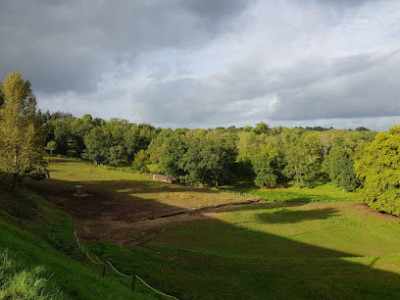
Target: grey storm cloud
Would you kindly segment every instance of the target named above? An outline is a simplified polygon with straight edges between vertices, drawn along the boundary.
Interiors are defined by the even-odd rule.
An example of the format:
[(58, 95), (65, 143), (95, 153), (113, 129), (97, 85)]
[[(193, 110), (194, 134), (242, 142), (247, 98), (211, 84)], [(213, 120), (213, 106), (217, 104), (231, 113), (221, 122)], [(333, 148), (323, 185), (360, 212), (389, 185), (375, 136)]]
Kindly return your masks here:
[(0, 2), (0, 78), (4, 78), (9, 71), (17, 70), (32, 82), (41, 109), (69, 111), (79, 116), (88, 113), (104, 118), (119, 117), (135, 122), (146, 122), (161, 126), (208, 127), (222, 125), (244, 125), (264, 121), (272, 124), (348, 126), (376, 124), (382, 127), (391, 125), (400, 114), (398, 78), (400, 74), (400, 2), (393, 0), (356, 0), (352, 1), (314, 0), (299, 1), (293, 0), (268, 1), (250, 0), (168, 0), (130, 1), (126, 0), (66, 1), (34, 0), (25, 2), (6, 0)]
[(82, 92), (92, 91), (103, 74), (110, 71), (143, 52), (164, 48), (185, 48), (198, 47), (216, 36), (224, 27), (227, 21), (242, 11), (248, 4), (248, 0), (198, 1), (194, 0), (144, 1), (130, 1), (126, 0), (110, 1), (19, 1), (5, 0), (0, 3), (0, 36), (2, 43), (0, 50), (0, 68), (2, 77), (9, 71), (17, 69), (32, 81), (36, 88), (46, 91), (78, 90)]
[[(168, 122), (171, 118), (180, 124), (196, 123), (205, 120), (214, 124), (223, 123), (234, 123), (238, 115), (242, 118), (267, 118), (274, 121), (281, 120), (308, 120), (322, 118), (353, 118), (395, 116), (400, 114), (400, 85), (398, 81), (400, 77), (400, 50), (385, 54), (376, 53), (355, 55), (328, 61), (318, 59), (302, 61), (291, 67), (280, 71), (261, 70), (254, 72), (260, 66), (248, 65), (242, 69), (236, 69), (229, 76), (196, 80), (188, 78), (168, 81), (154, 85), (139, 97), (142, 101), (142, 110), (149, 114), (145, 117), (154, 122)], [(154, 106), (160, 106), (159, 110), (153, 111)]]
[[(400, 73), (400, 49), (392, 53), (383, 55), (374, 54), (368, 55), (356, 55), (351, 57), (339, 59), (329, 63), (318, 63), (319, 70), (312, 73), (316, 75), (320, 74), (320, 78), (308, 78), (308, 82), (304, 82), (300, 85), (287, 86), (277, 93), (278, 101), (274, 109), (269, 116), (271, 119), (300, 120), (322, 118), (346, 118), (379, 117), (400, 115), (400, 86), (398, 80)], [(306, 66), (302, 66), (301, 71), (310, 70)], [(298, 73), (295, 69), (293, 73)]]

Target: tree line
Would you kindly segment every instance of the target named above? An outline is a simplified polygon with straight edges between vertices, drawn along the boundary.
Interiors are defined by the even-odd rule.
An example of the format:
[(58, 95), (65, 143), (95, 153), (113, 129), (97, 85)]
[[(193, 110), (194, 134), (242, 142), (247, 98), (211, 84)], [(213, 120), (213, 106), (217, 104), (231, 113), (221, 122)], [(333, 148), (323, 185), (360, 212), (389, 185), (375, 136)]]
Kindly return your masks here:
[(225, 184), (253, 184), (259, 187), (273, 187), (293, 184), (299, 187), (312, 186), (323, 182), (332, 181), (347, 191), (354, 191), (361, 183), (354, 172), (354, 161), (357, 156), (357, 150), (374, 140), (376, 132), (362, 128), (358, 130), (341, 130), (322, 128), (306, 128), (270, 127), (262, 122), (253, 127), (248, 126), (241, 128), (232, 127), (226, 128), (220, 127), (213, 129), (195, 129), (179, 128), (174, 130), (157, 128), (148, 124), (137, 124), (119, 119), (104, 120), (86, 115), (80, 118), (76, 118), (69, 114), (57, 112), (52, 114), (39, 112), (38, 116), (41, 121), (47, 144), (46, 148), (50, 153), (78, 157), (99, 164), (131, 168), (144, 173), (159, 173), (179, 178), (184, 183), (214, 186)]
[(253, 127), (218, 127), (213, 129), (157, 128), (148, 124), (138, 124), (119, 119), (105, 120), (88, 115), (78, 118), (68, 113), (58, 112), (53, 113), (37, 111), (35, 98), (28, 81), (24, 81), (18, 71), (10, 74), (0, 86), (0, 170), (14, 175), (14, 183), (27, 175), (39, 179), (46, 177), (46, 161), (43, 157), (44, 149), (51, 155), (63, 155), (82, 158), (93, 163), (133, 169), (143, 173), (160, 173), (178, 178), (182, 183), (207, 186), (232, 185), (242, 185), (268, 188), (282, 186), (294, 185), (300, 188), (306, 186), (310, 187), (331, 181), (346, 191), (352, 192), (358, 190), (364, 201), (377, 209), (400, 215), (400, 182), (399, 161), (400, 129), (396, 125), (387, 132), (378, 133), (362, 127), (352, 130), (341, 130), (319, 127), (295, 128), (281, 127), (271, 127), (262, 122)]

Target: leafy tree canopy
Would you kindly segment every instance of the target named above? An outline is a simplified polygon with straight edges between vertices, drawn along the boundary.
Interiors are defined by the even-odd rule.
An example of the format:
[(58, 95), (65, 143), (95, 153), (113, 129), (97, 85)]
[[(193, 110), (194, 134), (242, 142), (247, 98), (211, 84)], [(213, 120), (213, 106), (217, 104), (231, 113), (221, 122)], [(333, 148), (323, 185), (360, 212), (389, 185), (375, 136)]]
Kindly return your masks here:
[(394, 215), (400, 216), (400, 126), (396, 125), (390, 128), (389, 132), (381, 132), (377, 134), (374, 141), (359, 148), (357, 152), (357, 157), (355, 161), (355, 173), (362, 182), (362, 188), (359, 190), (361, 198), (366, 204), (378, 210), (387, 212)]
[(35, 178), (43, 178), (47, 175), (46, 163), (43, 157), (44, 145), (44, 137), (43, 133), (40, 129), (40, 123), (36, 111), (36, 99), (31, 88), (30, 82), (24, 80), (19, 72), (12, 72), (5, 78), (4, 83), (0, 83), (0, 97), (1, 101), (0, 112), (0, 170), (14, 175), (14, 186), (25, 176), (29, 175)]

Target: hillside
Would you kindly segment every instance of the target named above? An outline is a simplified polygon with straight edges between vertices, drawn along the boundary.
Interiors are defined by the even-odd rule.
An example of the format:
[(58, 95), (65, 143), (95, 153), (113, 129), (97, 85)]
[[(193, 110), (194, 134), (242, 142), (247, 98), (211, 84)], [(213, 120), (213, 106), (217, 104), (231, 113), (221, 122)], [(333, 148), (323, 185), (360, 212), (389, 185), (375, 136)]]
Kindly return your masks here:
[[(7, 259), (3, 259), (0, 273), (7, 270), (5, 267), (8, 262), (12, 262), (18, 271), (14, 277), (13, 286), (9, 287), (19, 299), (25, 288), (33, 290), (33, 282), (27, 274), (34, 275), (38, 269), (43, 269), (37, 279), (41, 278), (46, 279), (45, 290), (50, 289), (49, 296), (53, 299), (128, 299), (134, 297), (138, 299), (159, 299), (142, 285), (138, 284), (135, 293), (130, 288), (131, 280), (124, 280), (110, 273), (104, 278), (99, 276), (101, 269), (79, 261), (81, 256), (73, 239), (73, 223), (70, 217), (42, 199), (25, 189), (15, 192), (2, 185), (0, 192), (0, 244), (1, 254), (7, 253)], [(1, 290), (4, 294), (7, 286), (1, 286)]]
[[(268, 201), (245, 205), (223, 207), (162, 218), (157, 217), (161, 214), (196, 208), (201, 200), (204, 205), (233, 202), (250, 198), (203, 189), (153, 182), (149, 177), (108, 169), (74, 161), (59, 161), (51, 164), (52, 178), (43, 182), (30, 181), (25, 183), (31, 188), (68, 212), (79, 226), (86, 246), (94, 254), (111, 262), (121, 271), (129, 274), (134, 270), (154, 286), (181, 299), (242, 299), (246, 297), (253, 299), (286, 299), (291, 298), (308, 299), (312, 297), (316, 299), (392, 299), (400, 294), (400, 251), (398, 218), (379, 213), (353, 200), (354, 196), (336, 189), (331, 185), (318, 187), (314, 189), (248, 190), (246, 194), (256, 194)], [(73, 194), (76, 183), (84, 185), (89, 196), (74, 199)], [(84, 204), (85, 210), (79, 210), (79, 202)]]

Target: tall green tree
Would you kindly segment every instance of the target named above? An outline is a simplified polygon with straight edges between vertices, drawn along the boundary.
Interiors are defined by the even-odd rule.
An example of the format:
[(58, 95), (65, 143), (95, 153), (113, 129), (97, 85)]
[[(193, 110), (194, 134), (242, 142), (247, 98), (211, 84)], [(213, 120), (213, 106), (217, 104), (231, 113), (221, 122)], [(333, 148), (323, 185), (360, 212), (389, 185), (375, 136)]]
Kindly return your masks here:
[(254, 182), (256, 186), (263, 187), (273, 187), (277, 185), (278, 176), (277, 175), (277, 163), (279, 155), (278, 149), (269, 144), (260, 147), (258, 152), (254, 157), (253, 155), (252, 161), (253, 169), (256, 175)]
[(159, 157), (159, 165), (161, 169), (162, 173), (172, 176), (177, 177), (183, 176), (184, 172), (182, 162), (183, 157), (187, 151), (187, 147), (185, 142), (183, 136), (177, 134), (166, 140), (164, 146), (160, 152)]
[(356, 148), (360, 142), (353, 138), (353, 132), (347, 132), (344, 131), (340, 132), (336, 132), (330, 142), (331, 145), (327, 156), (324, 162), (325, 171), (328, 175), (330, 180), (347, 191), (355, 191), (358, 185), (358, 181), (354, 171), (354, 153)]
[(237, 154), (234, 136), (230, 134), (220, 133), (218, 131), (196, 130), (192, 130), (186, 135), (187, 141), (187, 150), (182, 158), (182, 167), (185, 173), (185, 180), (189, 182), (207, 184), (218, 186), (220, 183), (228, 181), (232, 176)]
[(270, 137), (265, 134), (257, 134), (254, 132), (240, 132), (237, 144), (238, 153), (237, 162), (250, 164), (252, 171), (254, 174), (254, 182), (256, 186), (263, 187), (272, 187), (277, 185), (281, 166), (280, 161), (280, 154), (277, 137)]
[(307, 184), (311, 180), (313, 175), (318, 171), (322, 158), (322, 150), (319, 133), (317, 132), (303, 132), (302, 130), (294, 128), (288, 131), (285, 138), (284, 148), (286, 165), (284, 171), (285, 175), (289, 178), (293, 178), (299, 188)]
[(111, 140), (111, 135), (109, 131), (105, 128), (101, 126), (96, 126), (89, 131), (84, 137), (84, 141), (86, 148), (82, 154), (82, 157), (89, 160), (95, 164), (95, 165), (107, 163), (109, 159), (110, 155), (110, 149), (112, 145)]
[(354, 165), (356, 174), (362, 183), (362, 187), (359, 191), (361, 197), (364, 202), (371, 207), (394, 215), (400, 216), (400, 126), (396, 125), (390, 128), (389, 132), (381, 132), (377, 134), (375, 140), (370, 143), (358, 148), (357, 154)]
[(4, 79), (4, 84), (0, 83), (0, 170), (13, 174), (13, 181), (14, 187), (25, 176), (29, 175), (38, 178), (43, 178), (47, 175), (46, 163), (43, 157), (44, 151), (44, 135), (40, 128), (40, 121), (36, 114), (36, 99), (32, 91), (30, 82), (23, 80), (22, 75), (18, 72), (12, 72)]
[(148, 147), (152, 140), (157, 135), (156, 130), (153, 126), (146, 124), (131, 124), (130, 128), (124, 132), (123, 138), (124, 140), (124, 146), (126, 149), (130, 159), (133, 160), (136, 153), (140, 150), (147, 150)]
[(353, 191), (357, 188), (358, 184), (354, 170), (354, 163), (350, 151), (343, 146), (333, 146), (326, 160), (326, 164), (328, 173), (330, 180), (334, 182), (345, 190), (348, 191)]
[(118, 145), (109, 148), (109, 156), (107, 160), (107, 163), (112, 166), (123, 166), (128, 164), (129, 162), (129, 160), (125, 150), (123, 146), (122, 145)]

